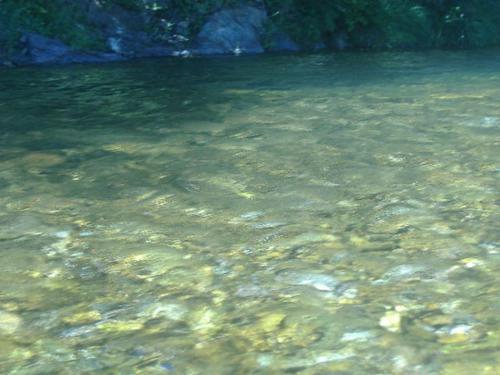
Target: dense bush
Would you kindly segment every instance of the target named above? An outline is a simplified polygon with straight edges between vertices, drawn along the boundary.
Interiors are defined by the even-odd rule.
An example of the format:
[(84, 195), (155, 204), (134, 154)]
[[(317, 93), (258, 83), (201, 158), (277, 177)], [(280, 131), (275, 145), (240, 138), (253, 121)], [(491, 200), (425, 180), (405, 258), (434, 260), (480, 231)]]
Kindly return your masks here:
[(188, 1), (184, 0), (168, 0), (163, 7), (159, 6), (155, 9), (150, 6), (143, 5), (156, 20), (161, 19), (168, 19), (173, 24), (184, 21), (186, 22), (188, 28), (186, 37), (192, 37), (199, 32), (207, 16), (213, 12), (225, 6), (232, 6), (238, 2), (235, 0), (192, 0)]
[(319, 1), (297, 0), (265, 0), (266, 5), (272, 16), (273, 22), (286, 31), (297, 41), (306, 47), (312, 47), (320, 43), (328, 44), (334, 34), (345, 33), (353, 47), (389, 48), (472, 47), (500, 44), (500, 1), (494, 0), (323, 0)]
[(21, 31), (37, 32), (49, 36), (57, 37), (70, 44), (76, 47), (94, 49), (101, 46), (91, 27), (79, 9), (70, 2), (63, 0), (0, 0), (0, 27), (3, 31), (0, 40), (0, 45), (8, 50), (15, 47)]

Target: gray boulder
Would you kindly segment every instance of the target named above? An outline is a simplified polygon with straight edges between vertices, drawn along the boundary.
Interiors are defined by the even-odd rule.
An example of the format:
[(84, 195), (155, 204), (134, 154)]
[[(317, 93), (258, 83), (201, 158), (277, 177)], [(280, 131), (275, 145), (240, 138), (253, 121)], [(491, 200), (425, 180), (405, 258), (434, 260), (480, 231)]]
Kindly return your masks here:
[(21, 39), (23, 46), (23, 52), (13, 56), (13, 62), (20, 65), (43, 64), (87, 63), (115, 61), (122, 60), (122, 56), (112, 53), (86, 53), (75, 50), (65, 44), (59, 40), (46, 37), (39, 34), (31, 33), (25, 33)]
[(26, 55), (33, 63), (38, 64), (51, 63), (60, 60), (71, 53), (72, 49), (59, 40), (48, 38), (38, 34), (32, 33), (28, 33), (23, 36), (21, 40), (25, 47)]
[[(113, 4), (105, 6), (99, 2), (92, 0), (84, 0), (85, 5), (82, 9), (88, 19), (98, 31), (98, 35), (106, 42), (108, 50), (125, 58), (156, 56), (169, 56), (173, 54), (174, 50), (166, 41), (160, 41), (154, 40), (154, 34), (147, 29), (153, 27), (151, 21), (145, 13), (138, 11), (130, 10)], [(166, 7), (166, 2), (155, 1), (149, 0), (145, 4), (160, 6)]]
[(277, 52), (284, 51), (297, 52), (301, 50), (300, 46), (289, 37), (288, 35), (281, 31), (276, 31), (271, 37), (271, 41), (269, 49), (270, 51)]
[(223, 54), (260, 53), (264, 52), (260, 39), (263, 29), (264, 21), (268, 18), (265, 10), (250, 6), (241, 6), (236, 8), (226, 9), (221, 10), (215, 13), (209, 18), (196, 38), (196, 45), (195, 52), (201, 54)]

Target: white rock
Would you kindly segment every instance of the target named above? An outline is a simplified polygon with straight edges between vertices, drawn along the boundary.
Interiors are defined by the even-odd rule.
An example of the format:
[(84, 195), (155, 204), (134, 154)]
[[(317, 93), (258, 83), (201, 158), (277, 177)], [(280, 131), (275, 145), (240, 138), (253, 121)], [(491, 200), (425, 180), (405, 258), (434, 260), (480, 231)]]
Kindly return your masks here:
[(394, 332), (394, 333), (402, 331), (401, 330), (401, 324), (402, 318), (400, 313), (396, 311), (389, 311), (385, 313), (385, 315), (379, 320), (379, 325), (384, 328), (390, 332)]
[(21, 325), (22, 323), (22, 319), (17, 315), (13, 313), (0, 310), (0, 334), (5, 334), (9, 335), (15, 333)]

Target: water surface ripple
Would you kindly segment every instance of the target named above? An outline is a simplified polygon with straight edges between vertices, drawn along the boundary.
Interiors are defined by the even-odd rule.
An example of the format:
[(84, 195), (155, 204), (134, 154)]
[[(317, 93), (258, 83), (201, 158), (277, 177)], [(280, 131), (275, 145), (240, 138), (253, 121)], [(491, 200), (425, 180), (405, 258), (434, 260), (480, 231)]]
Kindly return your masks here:
[(307, 55), (178, 60), (161, 59), (118, 64), (0, 70), (0, 371), (5, 374), (399, 374), (500, 375), (500, 242), (499, 233), (500, 51)]

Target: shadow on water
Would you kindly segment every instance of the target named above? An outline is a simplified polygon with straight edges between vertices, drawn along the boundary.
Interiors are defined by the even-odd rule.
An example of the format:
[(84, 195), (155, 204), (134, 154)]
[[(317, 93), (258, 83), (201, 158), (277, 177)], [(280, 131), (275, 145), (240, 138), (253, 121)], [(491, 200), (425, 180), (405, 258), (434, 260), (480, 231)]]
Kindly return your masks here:
[[(133, 127), (139, 121), (153, 126), (172, 127), (181, 125), (182, 121), (223, 121), (223, 115), (210, 107), (231, 103), (235, 110), (246, 110), (258, 107), (262, 102), (262, 93), (270, 92), (300, 95), (315, 89), (323, 89), (334, 95), (335, 87), (357, 87), (375, 85), (379, 83), (418, 84), (446, 74), (453, 75), (459, 69), (478, 74), (496, 73), (500, 64), (496, 59), (488, 59), (489, 54), (494, 55), (494, 51), (478, 52), (452, 52), (351, 54), (353, 53), (251, 57), (238, 57), (198, 58), (182, 60), (174, 59), (156, 59), (137, 62), (115, 63), (102, 66), (90, 65), (0, 70), (0, 121), (7, 126), (12, 119), (16, 119), (16, 128), (23, 130), (49, 127), (68, 126), (84, 128), (95, 127)], [(458, 80), (467, 79), (462, 74), (453, 78)]]

